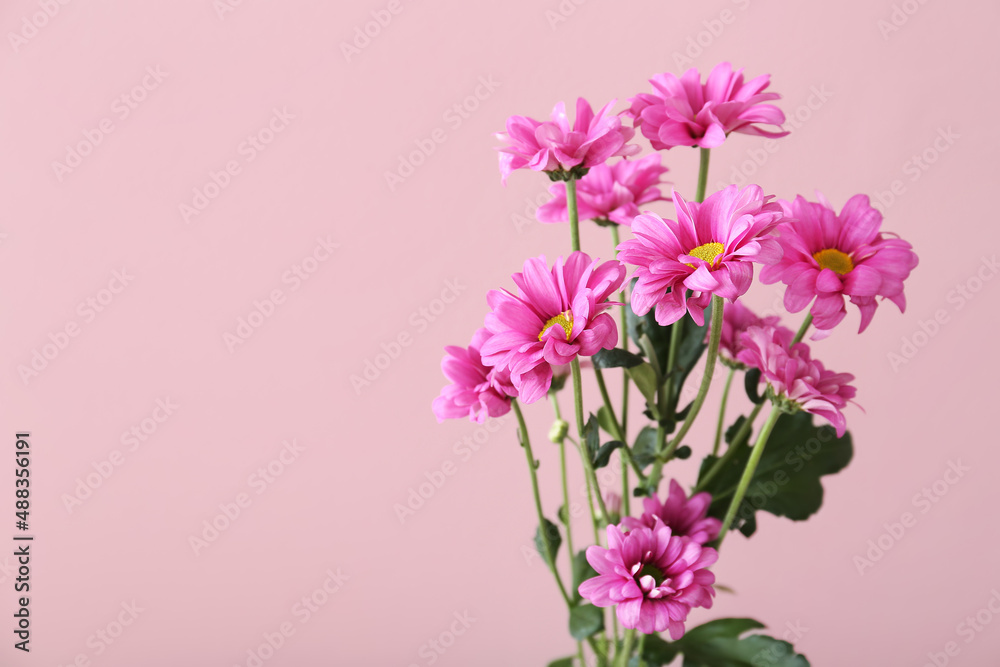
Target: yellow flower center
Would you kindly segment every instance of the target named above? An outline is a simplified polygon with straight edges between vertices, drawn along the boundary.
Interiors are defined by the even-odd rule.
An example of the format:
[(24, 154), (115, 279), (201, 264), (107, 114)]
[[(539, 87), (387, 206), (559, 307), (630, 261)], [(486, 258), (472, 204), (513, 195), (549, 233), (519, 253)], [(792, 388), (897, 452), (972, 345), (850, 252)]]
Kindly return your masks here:
[(829, 248), (816, 252), (813, 256), (821, 269), (829, 269), (840, 275), (846, 274), (853, 270), (854, 266), (853, 262), (850, 256), (837, 249)]
[[(717, 242), (711, 242), (699, 246), (691, 250), (686, 254), (703, 260), (712, 267), (716, 258), (724, 252), (724, 245)], [(686, 264), (690, 267), (695, 268), (695, 264)]]
[(559, 314), (549, 319), (544, 325), (542, 330), (537, 337), (540, 342), (549, 329), (555, 326), (561, 327), (565, 334), (566, 341), (569, 342), (573, 326), (573, 317), (571, 312), (567, 311)]

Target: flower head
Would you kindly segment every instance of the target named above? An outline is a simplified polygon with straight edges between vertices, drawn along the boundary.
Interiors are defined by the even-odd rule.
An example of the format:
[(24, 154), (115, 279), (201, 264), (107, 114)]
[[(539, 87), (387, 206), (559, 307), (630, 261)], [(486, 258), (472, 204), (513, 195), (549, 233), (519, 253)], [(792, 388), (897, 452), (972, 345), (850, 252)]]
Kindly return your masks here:
[[(638, 279), (631, 296), (631, 305), (635, 313), (643, 316), (655, 306), (655, 318), (660, 325), (668, 325), (680, 319), (687, 311), (700, 326), (704, 321), (704, 311), (714, 294), (732, 301), (748, 291), (753, 275), (752, 262), (773, 263), (780, 259), (782, 249), (770, 233), (783, 219), (781, 207), (764, 195), (759, 186), (751, 185), (741, 190), (734, 184), (709, 196), (702, 204), (685, 201), (674, 191), (674, 200), (678, 221), (664, 220), (655, 214), (645, 213), (635, 218), (631, 227), (635, 237), (618, 245), (620, 260), (638, 267), (635, 275)], [(690, 298), (685, 294), (692, 289)]]
[(850, 373), (835, 373), (826, 369), (820, 361), (812, 359), (808, 345), (802, 342), (789, 346), (789, 341), (774, 327), (753, 326), (741, 335), (743, 349), (738, 356), (739, 361), (759, 369), (762, 375), (761, 380), (767, 383), (783, 409), (790, 410), (800, 409), (825, 418), (836, 428), (837, 436), (842, 437), (846, 429), (846, 420), (841, 411), (856, 394), (856, 390), (850, 383), (855, 377)]
[(446, 355), (442, 361), (442, 372), (451, 383), (443, 388), (440, 396), (433, 401), (432, 408), (439, 422), (446, 419), (467, 417), (478, 423), (484, 423), (488, 417), (498, 417), (510, 411), (510, 398), (516, 394), (510, 382), (509, 372), (499, 369), (492, 369), (482, 363), (480, 350), (492, 334), (485, 328), (479, 328), (468, 347), (446, 346)]
[(743, 347), (740, 336), (751, 326), (771, 327), (776, 330), (786, 345), (791, 343), (794, 333), (789, 329), (779, 324), (780, 320), (779, 316), (769, 316), (761, 318), (741, 302), (726, 302), (724, 306), (724, 314), (720, 342), (719, 352), (721, 360), (728, 365), (741, 365), (736, 358)]
[[(698, 69), (692, 68), (679, 78), (670, 73), (657, 74), (650, 82), (655, 92), (640, 94), (630, 100), (632, 104), (628, 113), (633, 117), (633, 122), (659, 151), (676, 146), (698, 146), (702, 148), (713, 148), (721, 145), (729, 133), (734, 132), (775, 138), (787, 135), (779, 126), (786, 120), (780, 108), (764, 102), (780, 98), (779, 94), (762, 92), (769, 86), (770, 75), (765, 74), (744, 83), (742, 69), (735, 72), (727, 61), (716, 66), (702, 85)], [(776, 131), (762, 129), (759, 124), (778, 126)]]
[(691, 609), (697, 607), (711, 608), (713, 601), (715, 576), (707, 568), (717, 561), (718, 555), (715, 549), (705, 547), (692, 540), (672, 535), (671, 530), (656, 517), (653, 527), (640, 526), (623, 533), (618, 526), (607, 526), (608, 548), (590, 546), (586, 552), (587, 560), (599, 575), (580, 583), (579, 594), (598, 607), (616, 606), (617, 616), (625, 628), (636, 629), (647, 634), (669, 630), (672, 639), (677, 640), (685, 633), (684, 623)]
[[(577, 182), (578, 211), (580, 219), (605, 220), (624, 225), (630, 225), (633, 218), (639, 214), (639, 205), (665, 199), (657, 186), (661, 177), (669, 169), (660, 164), (660, 155), (656, 153), (637, 160), (621, 160), (612, 165), (603, 164), (596, 166)], [(541, 222), (568, 222), (566, 187), (564, 183), (554, 183), (549, 189), (552, 199), (538, 208), (536, 215)]]
[(634, 129), (622, 125), (620, 116), (609, 113), (616, 100), (611, 101), (595, 115), (589, 103), (583, 97), (577, 100), (576, 120), (571, 127), (563, 103), (558, 103), (552, 111), (551, 120), (541, 122), (524, 116), (512, 116), (507, 119), (506, 132), (496, 134), (496, 138), (509, 144), (500, 148), (500, 169), (504, 185), (511, 171), (522, 168), (550, 172), (568, 172), (578, 167), (582, 170), (599, 165), (614, 156), (633, 155), (641, 150), (639, 146), (627, 144), (634, 135)]
[(799, 312), (812, 303), (813, 324), (822, 331), (834, 328), (846, 315), (845, 296), (858, 307), (861, 314), (860, 333), (870, 324), (878, 304), (876, 297), (887, 298), (905, 311), (903, 282), (919, 261), (910, 244), (894, 235), (879, 232), (883, 217), (870, 203), (868, 196), (859, 194), (849, 199), (838, 216), (826, 199), (818, 194), (819, 203), (808, 202), (801, 195), (792, 202), (781, 202), (788, 215), (797, 221), (780, 226), (778, 241), (784, 250), (783, 258), (773, 266), (761, 271), (761, 281), (767, 283), (782, 282), (787, 285), (784, 297), (785, 307), (791, 312)]
[(661, 502), (657, 496), (648, 497), (643, 500), (644, 512), (641, 518), (625, 517), (621, 523), (626, 527), (632, 529), (641, 527), (654, 528), (658, 519), (671, 530), (672, 535), (687, 538), (699, 544), (705, 544), (718, 537), (721, 527), (721, 520), (707, 516), (712, 499), (710, 494), (703, 492), (694, 495), (689, 499), (681, 486), (675, 480), (671, 480), (669, 493), (665, 502)]
[(564, 261), (560, 256), (550, 270), (544, 256), (527, 260), (521, 273), (512, 274), (519, 291), (517, 295), (505, 290), (491, 290), (486, 298), (492, 310), (486, 317), (486, 326), (493, 335), (481, 348), (483, 362), (509, 374), (521, 402), (530, 403), (544, 397), (552, 381), (553, 365), (566, 364), (579, 356), (590, 356), (600, 350), (614, 348), (618, 341), (617, 324), (606, 311), (613, 304), (606, 299), (620, 288), (625, 276), (625, 267), (616, 260), (601, 263), (578, 251), (573, 253)]

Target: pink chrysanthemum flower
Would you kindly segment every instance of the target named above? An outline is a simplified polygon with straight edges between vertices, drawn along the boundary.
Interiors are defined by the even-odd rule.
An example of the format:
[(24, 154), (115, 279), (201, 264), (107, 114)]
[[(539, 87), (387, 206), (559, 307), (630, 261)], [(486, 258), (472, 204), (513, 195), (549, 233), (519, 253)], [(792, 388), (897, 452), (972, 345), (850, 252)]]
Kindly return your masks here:
[[(577, 184), (578, 213), (581, 220), (609, 221), (617, 224), (630, 225), (633, 218), (639, 214), (639, 205), (665, 199), (658, 187), (662, 175), (669, 170), (660, 164), (660, 155), (656, 153), (637, 160), (621, 160), (612, 165), (603, 164), (593, 167)], [(539, 221), (548, 223), (569, 221), (565, 183), (554, 183), (549, 189), (552, 199), (538, 208), (536, 214)]]
[(787, 341), (774, 327), (750, 327), (741, 337), (743, 349), (738, 356), (739, 360), (749, 366), (760, 369), (762, 375), (761, 380), (767, 383), (783, 409), (790, 410), (800, 409), (825, 418), (835, 427), (838, 437), (842, 437), (846, 429), (846, 420), (841, 411), (856, 394), (856, 390), (850, 383), (855, 377), (850, 373), (835, 373), (826, 369), (820, 361), (811, 358), (808, 345), (802, 342), (789, 346)]
[(617, 325), (611, 315), (603, 311), (615, 304), (607, 301), (609, 296), (620, 288), (625, 276), (625, 267), (615, 259), (601, 264), (581, 252), (573, 252), (565, 261), (560, 257), (550, 270), (544, 256), (527, 260), (521, 273), (515, 273), (512, 277), (519, 290), (518, 296), (506, 290), (491, 290), (486, 298), (492, 310), (486, 317), (486, 327), (494, 334), (481, 348), (483, 362), (510, 373), (510, 378), (522, 403), (531, 403), (546, 395), (552, 380), (552, 366), (569, 363), (578, 356), (590, 356), (602, 349), (613, 349), (618, 341)]
[[(635, 274), (638, 279), (631, 296), (631, 305), (635, 313), (643, 316), (655, 306), (655, 320), (663, 326), (681, 319), (687, 311), (700, 326), (704, 323), (704, 309), (709, 305), (713, 294), (733, 301), (749, 289), (753, 274), (752, 262), (771, 264), (781, 259), (781, 246), (769, 234), (783, 219), (782, 208), (754, 184), (740, 190), (735, 184), (708, 196), (703, 204), (687, 202), (675, 192), (673, 196), (678, 220), (664, 220), (655, 214), (647, 213), (637, 216), (631, 225), (635, 238), (618, 245), (620, 260), (638, 267)], [(686, 296), (687, 290), (692, 290), (691, 297)]]
[(719, 352), (721, 360), (728, 365), (741, 364), (737, 361), (737, 357), (742, 348), (741, 336), (750, 326), (770, 327), (775, 329), (787, 346), (794, 337), (794, 333), (786, 327), (780, 325), (780, 317), (774, 316), (760, 317), (740, 301), (724, 303), (724, 317), (721, 332)]
[(846, 315), (845, 296), (858, 307), (861, 313), (860, 334), (870, 324), (878, 304), (876, 297), (887, 298), (905, 311), (903, 282), (919, 261), (910, 244), (893, 235), (879, 232), (883, 217), (870, 203), (866, 195), (856, 195), (848, 200), (838, 216), (824, 196), (818, 193), (819, 203), (809, 202), (799, 195), (793, 202), (780, 202), (794, 222), (781, 226), (778, 239), (784, 250), (783, 258), (773, 266), (761, 271), (761, 281), (768, 284), (780, 281), (787, 285), (784, 297), (785, 307), (791, 312), (799, 312), (812, 303), (813, 324), (822, 331), (834, 328)]
[(616, 606), (617, 617), (625, 628), (636, 629), (647, 634), (669, 630), (672, 640), (680, 639), (685, 631), (684, 623), (691, 609), (697, 607), (711, 608), (713, 601), (715, 576), (707, 568), (719, 559), (716, 550), (682, 537), (672, 535), (671, 530), (656, 517), (653, 528), (642, 526), (624, 533), (618, 526), (607, 526), (608, 549), (591, 545), (586, 552), (587, 560), (599, 575), (580, 583), (579, 594), (598, 607)]
[(721, 527), (721, 520), (707, 516), (712, 499), (710, 494), (703, 492), (694, 495), (689, 499), (677, 480), (671, 480), (667, 499), (662, 503), (657, 496), (643, 498), (644, 513), (640, 518), (626, 517), (622, 520), (622, 524), (629, 529), (635, 529), (641, 527), (654, 528), (658, 519), (671, 530), (672, 535), (687, 538), (699, 544), (705, 544), (718, 537)]
[[(721, 145), (729, 133), (734, 132), (775, 138), (787, 135), (779, 126), (786, 121), (783, 112), (775, 106), (764, 102), (781, 98), (777, 93), (764, 93), (770, 82), (770, 75), (765, 74), (744, 83), (742, 68), (734, 73), (729, 62), (716, 65), (703, 85), (697, 68), (690, 69), (679, 79), (672, 73), (657, 74), (650, 82), (655, 92), (640, 94), (630, 100), (632, 104), (628, 114), (633, 117), (633, 122), (659, 151), (676, 146), (698, 146), (702, 148), (713, 148)], [(776, 131), (762, 129), (759, 124), (778, 126)]]
[(578, 98), (575, 123), (570, 125), (563, 102), (558, 103), (552, 111), (551, 120), (542, 122), (522, 116), (510, 116), (507, 121), (507, 131), (495, 134), (496, 138), (509, 144), (499, 148), (500, 169), (504, 185), (511, 171), (522, 168), (550, 172), (569, 172), (575, 168), (579, 171), (602, 164), (611, 157), (633, 155), (641, 150), (639, 146), (627, 144), (634, 135), (634, 129), (622, 125), (620, 116), (609, 113), (616, 101), (612, 100), (595, 115), (589, 103), (583, 98)]
[(494, 369), (482, 364), (480, 349), (492, 334), (486, 328), (479, 328), (468, 347), (446, 346), (446, 355), (442, 361), (442, 371), (451, 384), (444, 387), (440, 396), (433, 401), (432, 408), (440, 424), (446, 419), (467, 417), (478, 423), (484, 423), (488, 417), (498, 417), (510, 411), (510, 397), (515, 396), (516, 392), (510, 382), (509, 373), (500, 369)]

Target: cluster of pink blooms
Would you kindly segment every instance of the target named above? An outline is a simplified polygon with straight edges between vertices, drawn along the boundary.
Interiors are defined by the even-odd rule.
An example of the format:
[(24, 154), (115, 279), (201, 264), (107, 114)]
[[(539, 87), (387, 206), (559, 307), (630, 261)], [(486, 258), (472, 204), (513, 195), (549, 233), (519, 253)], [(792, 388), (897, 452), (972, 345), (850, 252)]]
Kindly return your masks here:
[[(838, 215), (821, 194), (818, 202), (777, 200), (756, 185), (725, 187), (699, 202), (687, 200), (675, 191), (667, 198), (660, 187), (667, 169), (658, 153), (630, 160), (642, 149), (632, 141), (638, 129), (657, 151), (680, 146), (719, 147), (732, 132), (768, 137), (784, 137), (784, 114), (770, 102), (780, 97), (768, 89), (769, 74), (745, 81), (742, 71), (722, 62), (703, 81), (695, 68), (678, 77), (665, 72), (650, 79), (654, 91), (633, 96), (628, 110), (613, 114), (614, 99), (595, 114), (589, 102), (580, 97), (572, 123), (560, 102), (547, 121), (511, 115), (498, 150), (502, 181), (521, 168), (549, 174), (551, 200), (537, 209), (542, 222), (568, 222), (568, 181), (574, 181), (578, 218), (629, 227), (633, 236), (618, 245), (618, 259), (601, 262), (578, 250), (550, 265), (544, 256), (528, 259), (512, 278), (516, 291), (498, 288), (487, 293), (488, 314), (467, 347), (447, 347), (441, 370), (450, 383), (432, 403), (437, 419), (467, 418), (480, 423), (509, 412), (513, 400), (530, 404), (544, 397), (566, 364), (618, 346), (618, 326), (608, 310), (621, 304), (609, 300), (624, 286), (628, 267), (632, 267), (631, 309), (640, 316), (652, 311), (658, 324), (668, 326), (689, 315), (700, 326), (714, 296), (725, 300), (719, 350), (724, 362), (736, 368), (758, 368), (770, 398), (784, 411), (803, 410), (827, 419), (842, 437), (847, 425), (842, 411), (855, 395), (851, 374), (829, 372), (776, 316), (760, 317), (738, 300), (750, 289), (757, 263), (763, 284), (784, 283), (784, 306), (791, 313), (809, 309), (819, 340), (845, 318), (847, 299), (861, 311), (860, 331), (867, 329), (882, 298), (905, 310), (903, 284), (918, 262), (910, 244), (881, 230), (882, 217), (863, 194), (850, 198)], [(691, 608), (712, 606), (714, 576), (708, 569), (719, 556), (708, 544), (720, 536), (721, 522), (707, 515), (712, 498), (704, 491), (689, 498), (675, 480), (666, 499), (645, 498), (643, 514), (607, 527), (607, 547), (590, 546), (585, 555), (598, 575), (580, 584), (578, 593), (598, 607), (614, 606), (621, 625), (647, 633), (667, 631), (678, 640)], [(676, 221), (639, 208), (660, 201), (673, 201)]]

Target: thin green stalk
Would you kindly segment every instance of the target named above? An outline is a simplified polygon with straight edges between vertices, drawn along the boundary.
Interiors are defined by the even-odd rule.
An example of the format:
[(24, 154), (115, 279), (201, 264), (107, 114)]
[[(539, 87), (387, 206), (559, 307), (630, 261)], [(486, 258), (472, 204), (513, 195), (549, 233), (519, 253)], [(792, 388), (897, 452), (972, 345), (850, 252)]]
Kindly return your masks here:
[[(627, 447), (627, 432), (628, 404), (630, 385), (627, 369), (623, 369), (621, 429), (622, 441)], [(630, 515), (630, 507), (631, 487), (628, 467), (622, 464), (622, 491), (623, 513), (624, 517)], [(620, 316), (620, 337), (622, 349), (627, 351), (629, 347), (629, 341), (627, 325), (627, 313), (624, 305), (619, 308)], [(614, 249), (614, 257), (617, 258), (620, 239), (618, 224), (610, 227)], [(618, 295), (618, 301), (624, 304), (626, 296), (625, 284)], [(633, 463), (630, 449), (627, 455), (630, 462)], [(641, 484), (643, 479), (639, 478)]]
[[(542, 508), (536, 471), (537, 465), (532, 452), (527, 428), (517, 400), (513, 399), (511, 403), (517, 418), (520, 432), (519, 437), (526, 454), (530, 473), (535, 504), (538, 520), (539, 530), (544, 530), (545, 520)], [(545, 559), (555, 579), (559, 589), (567, 605), (572, 607), (572, 601), (568, 594), (548, 546), (548, 540), (541, 540), (545, 546)]]
[(735, 372), (735, 368), (730, 368), (729, 372), (721, 400), (715, 438), (713, 448), (713, 455), (718, 455), (718, 451), (721, 443), (725, 418), (725, 414), (728, 398)]
[(810, 312), (806, 317), (795, 336), (791, 344), (799, 343), (803, 338), (813, 321), (813, 317)]
[(571, 236), (571, 245), (573, 251), (579, 251), (581, 248), (579, 230), (579, 221), (577, 199), (577, 192), (575, 180), (569, 180), (565, 182), (568, 214)]
[(636, 633), (635, 629), (630, 629), (625, 632), (624, 643), (616, 657), (616, 662), (615, 664), (621, 667), (627, 667), (628, 662), (631, 655)]
[(698, 181), (695, 201), (699, 203), (704, 202), (709, 167), (710, 153), (710, 149), (704, 148), (700, 148), (700, 157)]
[(573, 383), (575, 413), (580, 444), (579, 448), (586, 476), (593, 489), (599, 511), (597, 519), (601, 525), (608, 525), (608, 514), (596, 475), (590, 458), (590, 454), (587, 450), (583, 412), (582, 387), (582, 379), (578, 357), (574, 358), (571, 363), (571, 368)]
[(782, 413), (775, 405), (761, 429), (736, 490), (723, 521), (720, 534), (715, 543), (716, 550), (720, 547), (734, 519), (740, 505), (747, 491), (761, 458), (769, 437), (778, 419)]
[(638, 661), (638, 667), (645, 667), (646, 663), (643, 659), (643, 654), (647, 635), (644, 633), (640, 635), (640, 637), (637, 651)]
[(654, 492), (658, 487), (664, 463), (669, 460), (680, 445), (696, 419), (705, 400), (712, 382), (717, 358), (722, 326), (724, 300), (718, 296), (713, 296), (712, 301), (711, 329), (704, 372), (699, 390), (678, 433), (671, 441), (664, 451), (659, 448), (663, 445), (660, 432), (662, 427), (658, 428), (657, 458), (649, 478), (649, 489)]
[[(571, 568), (575, 552), (573, 545), (571, 523), (566, 457), (565, 438), (559, 443), (560, 453), (561, 479), (562, 488), (563, 504), (566, 514), (566, 538)], [(556, 419), (562, 421), (561, 411), (556, 393), (550, 392), (550, 397)]]
[(706, 474), (703, 479), (699, 481), (694, 490), (693, 493), (705, 490), (710, 481), (726, 466), (748, 435), (753, 424), (764, 404), (763, 402), (756, 405), (749, 416), (744, 422), (735, 435), (733, 439), (723, 456), (716, 461)]
[(595, 366), (595, 375), (604, 405), (608, 413), (612, 423), (613, 431), (612, 435), (617, 440), (623, 443), (622, 451), (627, 460), (633, 468), (639, 478), (640, 483), (645, 481), (645, 477), (640, 468), (632, 456), (631, 448), (628, 445), (623, 429), (619, 424), (605, 383), (601, 369)]

